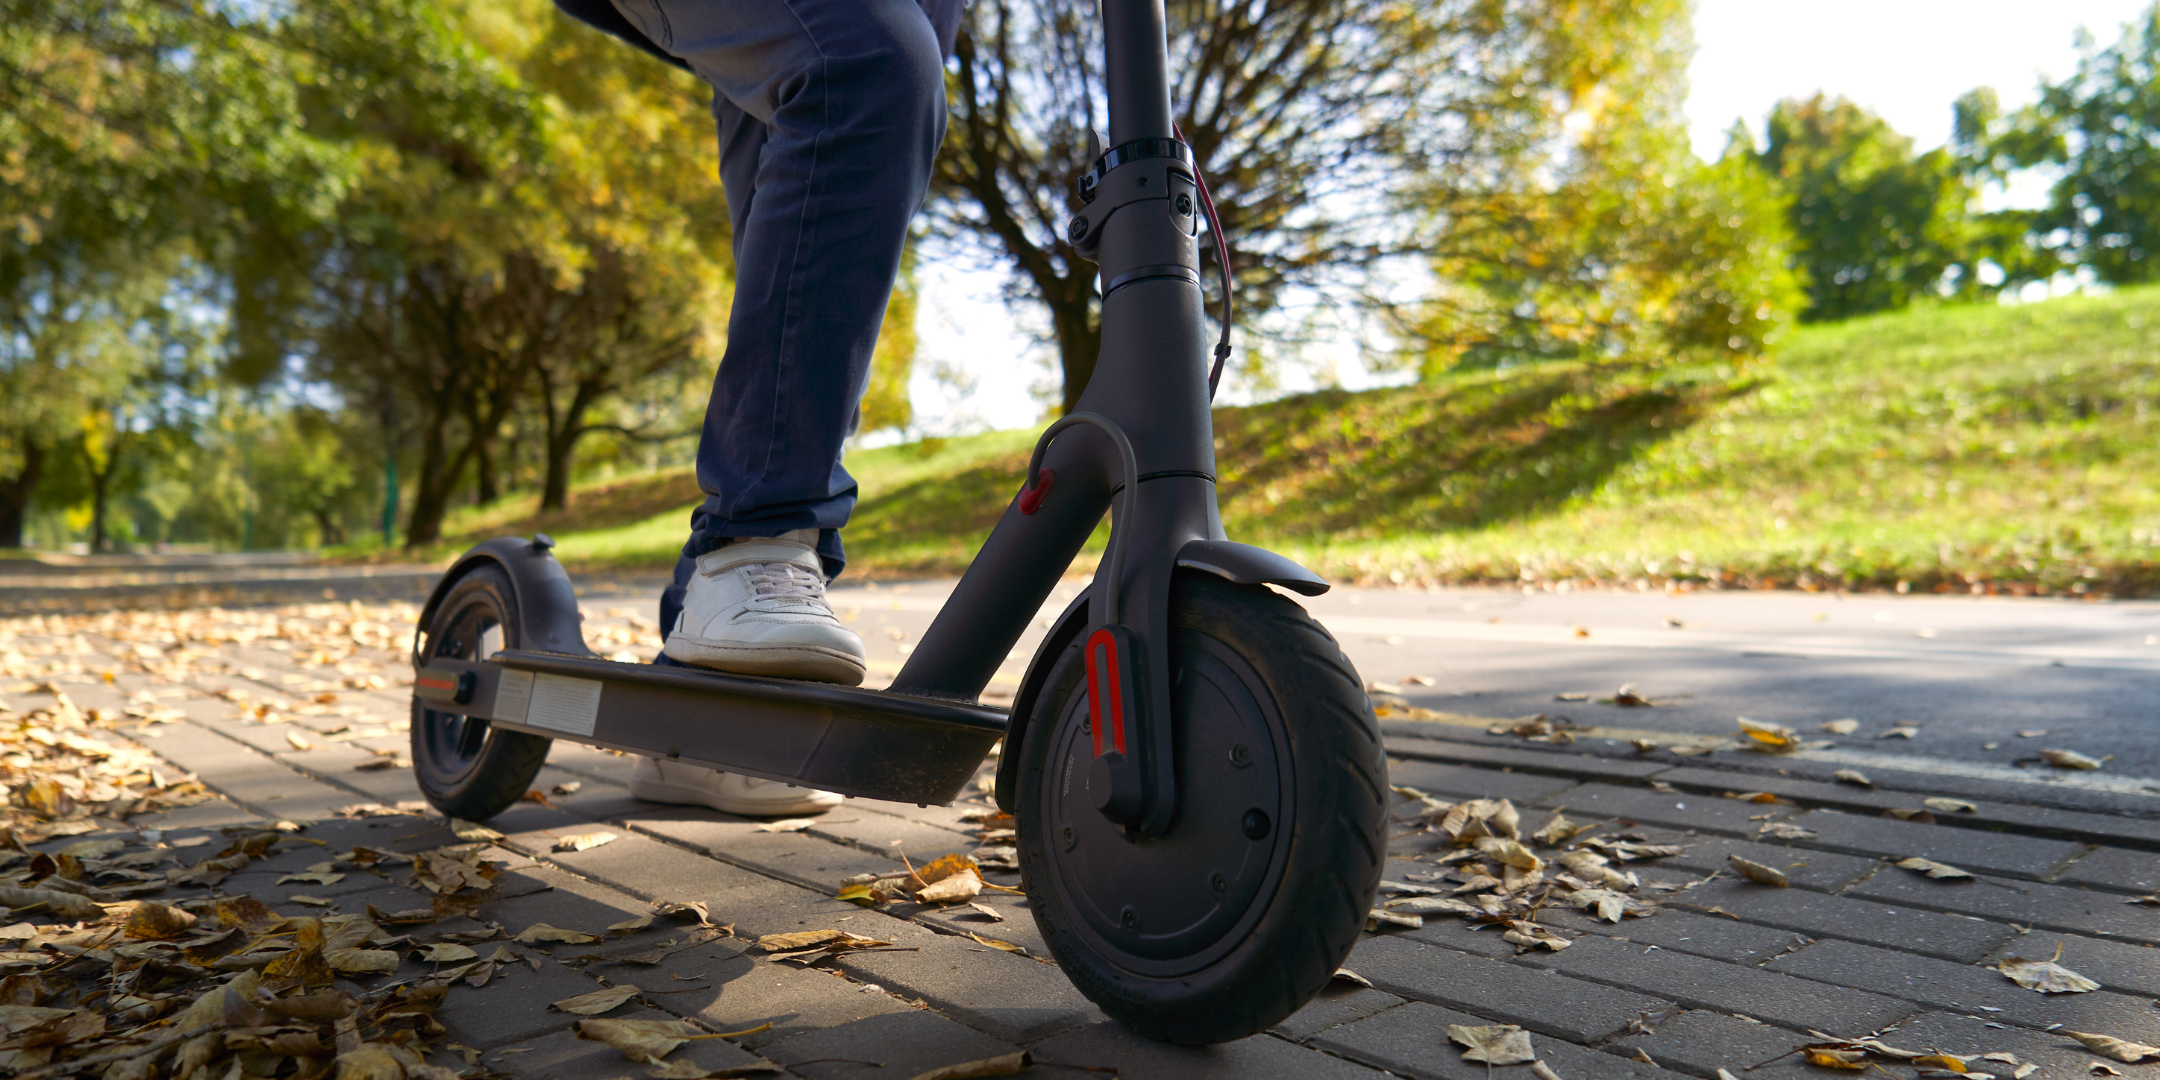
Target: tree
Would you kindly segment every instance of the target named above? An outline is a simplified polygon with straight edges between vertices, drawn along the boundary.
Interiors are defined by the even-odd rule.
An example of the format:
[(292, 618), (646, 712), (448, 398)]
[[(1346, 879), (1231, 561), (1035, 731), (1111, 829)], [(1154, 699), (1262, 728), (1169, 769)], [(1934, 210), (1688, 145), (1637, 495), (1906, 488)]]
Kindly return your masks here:
[(1959, 141), (1980, 172), (1997, 178), (2017, 169), (2046, 165), (2060, 170), (2047, 207), (2027, 219), (2032, 249), (2048, 257), (2035, 278), (2069, 266), (2087, 267), (2103, 282), (2122, 284), (2160, 280), (2160, 4), (2124, 28), (2118, 41), (2103, 49), (2086, 36), (2077, 72), (2058, 83), (2041, 83), (2038, 101), (2009, 117), (2000, 117), (1992, 92), (1978, 92), (1960, 100)]
[(1685, 5), (1664, 1), (1598, 8), (1572, 23), (1572, 38), (1548, 44), (1536, 128), (1550, 139), (1539, 153), (1516, 159), (1508, 171), (1467, 179), (1449, 170), (1426, 175), (1405, 193), (1406, 205), (1426, 219), (1433, 288), (1427, 297), (1392, 309), (1393, 325), (1408, 345), (1396, 359), (1430, 376), (1459, 365), (1487, 365), (1511, 359), (1574, 358), (1598, 362), (1749, 361), (1766, 351), (1787, 321), (1799, 297), (1786, 262), (1785, 204), (1766, 178), (1740, 155), (1705, 165), (1690, 152), (1679, 113), (1680, 73), (1689, 50)]
[(1807, 275), (1809, 304), (1802, 318), (1821, 321), (1904, 307), (1916, 298), (1959, 292), (1969, 295), (1983, 294), (1973, 204), (1977, 195), (1958, 159), (1946, 147), (1915, 155), (1910, 139), (1895, 132), (1885, 121), (1843, 98), (1827, 99), (1819, 94), (1809, 100), (1782, 100), (1768, 117), (1765, 143), (1759, 151), (1747, 142), (1740, 145), (1790, 196), (1794, 254)]
[[(1565, 36), (1576, 8), (1600, 6), (1588, 0), (1525, 0), (1515, 5), (1463, 0), (1406, 5), (1387, 0), (1173, 0), (1168, 4), (1173, 112), (1218, 200), (1243, 324), (1260, 327), (1294, 287), (1340, 292), (1383, 257), (1404, 249), (1403, 220), (1372, 193), (1388, 191), (1414, 166), (1484, 177), (1523, 153), (1541, 106), (1518, 87), (1541, 84), (1552, 41)], [(950, 243), (1001, 259), (1013, 275), (1008, 298), (1042, 306), (1057, 350), (1064, 409), (1073, 407), (1095, 366), (1101, 338), (1095, 269), (1064, 240), (1074, 178), (1088, 164), (1089, 135), (1099, 116), (1100, 17), (1083, 0), (977, 0), (958, 37), (947, 143), (938, 160), (932, 204), (935, 233)], [(1202, 242), (1203, 282), (1215, 289), (1212, 247)]]

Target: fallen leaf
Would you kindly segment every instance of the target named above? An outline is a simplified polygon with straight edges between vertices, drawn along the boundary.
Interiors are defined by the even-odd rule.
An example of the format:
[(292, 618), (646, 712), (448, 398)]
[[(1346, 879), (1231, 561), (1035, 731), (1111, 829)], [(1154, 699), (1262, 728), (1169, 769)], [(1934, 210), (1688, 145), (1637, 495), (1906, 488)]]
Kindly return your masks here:
[(1737, 873), (1751, 881), (1781, 888), (1789, 887), (1790, 881), (1784, 873), (1774, 868), (1734, 855), (1728, 855), (1728, 864)]
[(1844, 769), (1836, 771), (1833, 775), (1836, 781), (1870, 788), (1874, 787), (1872, 780), (1857, 770)]
[(1804, 840), (1817, 838), (1817, 832), (1790, 822), (1767, 822), (1758, 828), (1759, 834), (1780, 839), (1795, 840)]
[(1858, 730), (1860, 723), (1857, 719), (1847, 718), (1830, 721), (1821, 724), (1819, 729), (1824, 732), (1837, 735), (1850, 735)]
[(1933, 810), (1949, 813), (1977, 813), (1978, 808), (1975, 804), (1962, 800), (1944, 797), (1931, 797), (1923, 800), (1925, 806)]
[(1970, 873), (1950, 865), (1919, 857), (1910, 857), (1899, 861), (1896, 865), (1902, 868), (1925, 873), (1930, 878), (1952, 880), (1973, 878)]
[[(619, 1051), (632, 1061), (655, 1063), (691, 1037), (703, 1034), (694, 1026), (682, 1020), (629, 1020), (596, 1018), (573, 1021), (572, 1029), (577, 1039), (601, 1042)], [(575, 998), (556, 1003), (557, 1008), (583, 999)], [(607, 1006), (619, 1005), (627, 996)], [(591, 1011), (607, 1011), (603, 1008)]]
[(1345, 967), (1337, 969), (1331, 978), (1367, 988), (1374, 987), (1369, 979)]
[(1852, 1070), (1864, 1070), (1868, 1068), (1866, 1050), (1848, 1049), (1836, 1046), (1816, 1047), (1811, 1046), (1804, 1049), (1804, 1055), (1807, 1063), (1821, 1067)]
[(1878, 737), (1883, 739), (1896, 738), (1912, 740), (1918, 736), (1918, 727), (1903, 724), (1893, 727)]
[(776, 820), (755, 826), (759, 832), (778, 833), (802, 831), (817, 823), (817, 818), (796, 818)]
[(1464, 1046), (1463, 1060), (1482, 1062), (1492, 1066), (1507, 1066), (1536, 1060), (1537, 1054), (1532, 1050), (1529, 1032), (1515, 1025), (1448, 1025), (1448, 1035), (1451, 1040)]
[(1542, 868), (1544, 861), (1516, 840), (1489, 836), (1478, 839), (1476, 848), (1483, 854), (1506, 866), (1527, 871), (1534, 871)]
[(970, 900), (982, 892), (984, 881), (974, 869), (970, 868), (961, 872), (948, 875), (916, 892), (914, 898), (920, 903), (946, 903)]
[(605, 831), (595, 831), (557, 838), (552, 849), (559, 852), (575, 852), (589, 850), (612, 842), (618, 838), (617, 834)]
[(140, 940), (168, 940), (179, 936), (195, 926), (198, 920), (196, 916), (180, 909), (153, 902), (143, 902), (128, 914), (123, 930), (128, 937)]
[(1549, 929), (1527, 919), (1519, 919), (1509, 923), (1508, 928), (1503, 934), (1503, 939), (1518, 946), (1518, 952), (1527, 952), (1539, 947), (1555, 952), (1568, 948), (1572, 942)]
[(452, 817), (449, 822), (449, 828), (458, 839), (471, 843), (478, 843), (500, 840), (505, 837), (501, 832), (483, 824)]
[(998, 910), (978, 902), (969, 902), (965, 906), (977, 914), (983, 915), (993, 922), (1002, 922), (1006, 919)]
[(585, 1016), (597, 1016), (620, 1006), (642, 991), (634, 985), (619, 984), (551, 1003), (549, 1008)]
[(2038, 754), (2049, 764), (2062, 768), (2077, 770), (2099, 770), (2107, 759), (2095, 759), (2075, 751), (2063, 749), (2041, 749)]
[(478, 959), (478, 953), (468, 946), (455, 943), (438, 943), (424, 946), (417, 950), (415, 954), (425, 961), (439, 963), (457, 962)]
[(1557, 846), (1592, 826), (1574, 823), (1557, 811), (1533, 833), (1533, 839), (1546, 846)]
[(304, 737), (296, 731), (288, 730), (284, 733), (287, 742), (296, 750), (306, 751), (313, 749), (313, 743)]
[(752, 1065), (712, 1068), (687, 1061), (661, 1062), (648, 1070), (646, 1075), (654, 1080), (732, 1080), (782, 1072), (777, 1066), (761, 1062)]
[(1368, 932), (1377, 932), (1380, 923), (1384, 923), (1412, 928), (1421, 928), (1424, 924), (1423, 917), (1416, 915), (1408, 915), (1380, 908), (1373, 908), (1368, 913), (1366, 928)]
[(2054, 957), (2047, 961), (2026, 960), (2016, 957), (2006, 957), (1996, 965), (1996, 970), (2023, 987), (2045, 993), (2085, 993), (2098, 989), (2100, 984), (2057, 963), (2064, 948), (2059, 944)]
[(1794, 729), (1780, 725), (1756, 721), (1745, 717), (1738, 717), (1737, 722), (1741, 730), (1754, 744), (1751, 748), (1776, 752), (1786, 752), (1797, 748), (1800, 742)]
[(328, 886), (342, 880), (345, 874), (333, 871), (309, 869), (311, 870), (283, 875), (275, 882), (279, 885), (296, 882)]
[(2012, 1074), (2013, 1080), (2025, 1080), (2038, 1070), (2039, 1066), (2034, 1063), (2025, 1063), (2018, 1066)]
[(1530, 1066), (1531, 1072), (1541, 1080), (1561, 1080), (1558, 1074), (1541, 1060), (1531, 1062)]
[(760, 948), (768, 952), (779, 952), (812, 946), (847, 937), (846, 933), (838, 930), (821, 930), (765, 935), (758, 938), (755, 943)]
[(540, 942), (558, 942), (574, 944), (587, 944), (599, 941), (598, 937), (580, 932), (562, 929), (543, 923), (537, 923), (515, 936), (513, 940), (526, 944), (534, 944)]
[(322, 958), (333, 971), (349, 974), (378, 974), (392, 972), (398, 967), (398, 953), (392, 951), (349, 948), (324, 950)]
[(2064, 1030), (2063, 1034), (2075, 1039), (2097, 1054), (2127, 1063), (2135, 1064), (2149, 1060), (2160, 1060), (2160, 1048), (2126, 1041), (2108, 1035)]
[(1023, 1050), (993, 1057), (936, 1068), (916, 1074), (911, 1080), (973, 1080), (983, 1078), (1012, 1076), (1029, 1067), (1033, 1061), (1031, 1053)]
[(1727, 792), (1724, 797), (1735, 800), (1763, 804), (1774, 804), (1780, 801), (1775, 794), (1768, 792)]
[(655, 916), (648, 915), (638, 917), (613, 924), (606, 928), (607, 933), (627, 933), (651, 927)]

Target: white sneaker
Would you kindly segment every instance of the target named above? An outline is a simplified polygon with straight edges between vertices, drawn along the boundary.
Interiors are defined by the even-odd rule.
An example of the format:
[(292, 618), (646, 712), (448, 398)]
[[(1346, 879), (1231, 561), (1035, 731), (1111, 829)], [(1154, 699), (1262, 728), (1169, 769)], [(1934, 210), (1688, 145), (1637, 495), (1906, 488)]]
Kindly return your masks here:
[(818, 530), (804, 528), (772, 539), (740, 539), (696, 559), (697, 571), (688, 584), (679, 620), (667, 637), (664, 654), (682, 663), (727, 672), (859, 685), (865, 674), (865, 649), (859, 636), (840, 625), (826, 599), (822, 565), (813, 547)]
[(843, 795), (647, 757), (640, 757), (634, 765), (628, 789), (635, 798), (656, 802), (703, 805), (723, 812), (746, 816), (797, 816), (823, 813), (842, 803)]

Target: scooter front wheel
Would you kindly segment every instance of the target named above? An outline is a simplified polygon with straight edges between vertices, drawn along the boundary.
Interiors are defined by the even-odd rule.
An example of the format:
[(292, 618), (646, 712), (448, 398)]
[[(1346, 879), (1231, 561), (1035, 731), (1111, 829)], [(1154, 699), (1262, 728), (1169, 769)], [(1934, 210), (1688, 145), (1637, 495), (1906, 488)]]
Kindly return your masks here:
[[(427, 702), (416, 696), (412, 703), (411, 750), (416, 780), (428, 802), (447, 816), (482, 822), (519, 801), (545, 762), (552, 742), (549, 738), (495, 728), (485, 719), (430, 709)], [(423, 662), (439, 657), (481, 662), (501, 650), (519, 647), (517, 595), (505, 572), (490, 562), (472, 566), (450, 586), (427, 626), (421, 652)]]
[(1092, 753), (1082, 650), (1077, 640), (1058, 660), (1023, 739), (1017, 822), (1023, 875), (1034, 916), (1055, 958), (1077, 987), (1113, 1018), (1149, 1037), (1188, 1045), (1222, 1042), (1264, 1031), (1296, 1011), (1324, 987), (1354, 946), (1377, 891), (1384, 856), (1385, 764), (1375, 719), (1357, 674), (1333, 639), (1301, 607), (1266, 589), (1181, 573), (1172, 590), (1170, 649), (1175, 757), (1180, 805), (1170, 829), (1158, 838), (1129, 834), (1093, 808), (1085, 782)]

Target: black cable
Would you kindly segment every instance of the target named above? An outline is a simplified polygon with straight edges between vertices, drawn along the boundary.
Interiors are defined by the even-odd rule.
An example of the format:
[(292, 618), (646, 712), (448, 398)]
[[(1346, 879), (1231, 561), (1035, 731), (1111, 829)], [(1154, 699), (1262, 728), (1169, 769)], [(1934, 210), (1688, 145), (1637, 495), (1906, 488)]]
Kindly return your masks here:
[[(1220, 335), (1214, 350), (1214, 358), (1208, 382), (1211, 402), (1215, 395), (1225, 364), (1232, 351), (1230, 343), (1233, 312), (1233, 290), (1227, 245), (1217, 211), (1203, 173), (1195, 155), (1192, 167), (1202, 209), (1209, 224), (1211, 235), (1217, 252), (1223, 298)], [(1173, 132), (1181, 142), (1185, 141), (1180, 128), (1174, 122)]]

